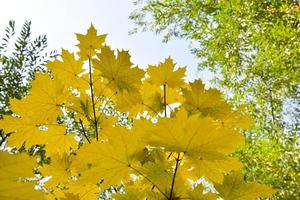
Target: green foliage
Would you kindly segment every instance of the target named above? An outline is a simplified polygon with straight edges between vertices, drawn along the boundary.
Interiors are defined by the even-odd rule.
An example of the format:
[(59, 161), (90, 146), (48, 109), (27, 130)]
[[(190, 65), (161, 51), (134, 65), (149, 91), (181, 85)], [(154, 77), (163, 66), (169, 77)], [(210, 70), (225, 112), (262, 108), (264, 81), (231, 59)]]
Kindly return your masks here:
[(31, 21), (25, 21), (17, 38), (14, 38), (15, 34), (15, 21), (9, 21), (9, 24), (5, 29), (4, 35), (1, 42), (0, 47), (0, 88), (1, 86), (0, 95), (0, 114), (10, 113), (9, 106), (9, 98), (15, 98), (20, 99), (27, 94), (30, 82), (34, 77), (35, 72), (41, 72), (47, 70), (44, 66), (48, 60), (56, 55), (56, 51), (46, 52), (45, 50), (47, 46), (47, 39), (46, 35), (40, 35), (35, 38), (32, 38), (31, 33)]
[(200, 1), (196, 0), (139, 0), (135, 2), (137, 8), (129, 17), (143, 30), (151, 30), (164, 35), (164, 40), (168, 41), (172, 36), (178, 37), (192, 41), (195, 47), (191, 50), (199, 59), (199, 65), (201, 69), (208, 69), (218, 75), (212, 81), (213, 85), (224, 90), (227, 94), (230, 102), (236, 105), (243, 103), (249, 104), (248, 111), (256, 120), (256, 126), (250, 131), (245, 133), (248, 143), (245, 148), (239, 154), (245, 165), (245, 171), (249, 179), (258, 179), (282, 189), (273, 199), (295, 199), (299, 198), (300, 179), (299, 174), (299, 109), (300, 45), (300, 7), (299, 2), (294, 0), (282, 1), (267, 0), (263, 1), (252, 1), (248, 0), (228, 1), (223, 0), (219, 1), (211, 0)]

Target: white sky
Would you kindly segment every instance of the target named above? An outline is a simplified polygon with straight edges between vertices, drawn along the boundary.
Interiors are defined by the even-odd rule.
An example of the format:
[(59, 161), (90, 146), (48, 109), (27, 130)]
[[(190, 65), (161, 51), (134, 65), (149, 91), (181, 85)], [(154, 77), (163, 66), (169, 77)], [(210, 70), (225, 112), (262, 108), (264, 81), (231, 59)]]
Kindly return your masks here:
[(145, 32), (132, 35), (127, 35), (134, 25), (128, 18), (129, 14), (135, 9), (131, 0), (0, 0), (1, 9), (0, 16), (0, 36), (3, 36), (3, 31), (9, 20), (12, 19), (16, 21), (17, 28), (20, 28), (26, 19), (32, 21), (32, 29), (33, 35), (46, 34), (48, 38), (49, 49), (59, 49), (63, 48), (73, 50), (75, 44), (77, 44), (75, 33), (85, 33), (92, 22), (99, 33), (108, 33), (106, 43), (113, 48), (129, 50), (134, 64), (145, 67), (149, 64), (157, 64), (170, 55), (179, 66), (188, 66), (187, 74), (189, 79), (200, 77), (207, 81), (209, 76), (208, 73), (198, 72), (197, 67), (197, 60), (190, 52), (188, 48), (188, 43), (182, 40), (174, 39), (167, 43), (161, 43), (161, 37), (150, 32)]

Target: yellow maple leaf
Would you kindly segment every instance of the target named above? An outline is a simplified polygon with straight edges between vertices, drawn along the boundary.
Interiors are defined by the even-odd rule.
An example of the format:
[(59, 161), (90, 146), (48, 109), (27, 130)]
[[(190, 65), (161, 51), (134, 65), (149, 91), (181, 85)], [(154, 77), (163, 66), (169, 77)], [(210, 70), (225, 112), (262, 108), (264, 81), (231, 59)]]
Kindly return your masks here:
[(41, 124), (46, 123), (52, 123), (56, 122), (57, 116), (62, 114), (61, 109), (61, 105), (66, 100), (69, 95), (64, 85), (60, 81), (56, 79), (52, 79), (46, 74), (36, 74), (35, 79), (32, 83), (31, 95), (30, 95), (25, 98), (21, 100), (12, 99), (10, 102), (11, 106), (11, 110), (15, 112), (19, 115), (28, 117), (34, 121), (39, 121)]
[(30, 200), (34, 199), (39, 200), (45, 199), (43, 197), (43, 193), (34, 189), (35, 183), (33, 182), (20, 182), (19, 178), (27, 178), (35, 176), (32, 171), (36, 164), (34, 157), (29, 157), (28, 155), (24, 154), (11, 155), (5, 152), (0, 152), (0, 198), (2, 200)]
[(5, 116), (4, 119), (0, 120), (0, 127), (7, 133), (13, 133), (9, 136), (8, 141), (8, 145), (11, 146), (21, 147), (24, 142), (26, 142), (26, 146), (31, 146), (37, 144), (43, 144), (45, 141), (43, 137), (44, 136), (42, 132), (38, 127), (39, 122), (35, 121), (37, 122), (32, 121), (29, 117), (21, 117), (21, 118), (10, 116)]
[(103, 141), (99, 142), (94, 141), (90, 144), (85, 145), (79, 150), (76, 158), (77, 162), (73, 166), (80, 172), (82, 172), (81, 181), (92, 183), (101, 182), (103, 188), (107, 188), (112, 185), (120, 184), (122, 180), (126, 180), (130, 178), (129, 174), (134, 172), (135, 166), (137, 162), (134, 156), (137, 152), (144, 148), (143, 144), (139, 141), (138, 137), (136, 137), (128, 130), (122, 127), (115, 127), (113, 131), (108, 135), (108, 142)]
[(71, 161), (71, 156), (66, 153), (64, 153), (61, 155), (57, 153), (51, 155), (51, 160), (50, 164), (45, 165), (44, 164), (40, 170), (40, 172), (45, 176), (51, 176), (51, 179), (46, 182), (45, 183), (46, 187), (50, 187), (53, 189), (58, 185), (67, 185), (73, 172), (75, 172), (71, 169), (71, 165), (72, 159)]
[(225, 176), (224, 180), (222, 184), (217, 183), (216, 182), (215, 187), (220, 194), (220, 195), (223, 199), (238, 200), (255, 200), (259, 197), (270, 197), (277, 191), (267, 186), (256, 182), (252, 182), (246, 183), (244, 180), (243, 176), (240, 171), (235, 171)]
[[(75, 139), (74, 140), (74, 135), (66, 133), (66, 127), (62, 125), (56, 123), (50, 124), (40, 124), (39, 121), (34, 121), (29, 117), (25, 116), (20, 118), (11, 116), (5, 116), (3, 120), (0, 120), (0, 126), (4, 131), (8, 133), (12, 133), (8, 139), (8, 145), (11, 146), (21, 147), (25, 141), (26, 147), (30, 147), (37, 144), (46, 144), (45, 148), (49, 154), (56, 153), (60, 153), (69, 152), (70, 148), (77, 149), (77, 143)], [(41, 129), (40, 125), (44, 125)]]
[(48, 123), (48, 129), (44, 136), (45, 138), (45, 142), (46, 146), (45, 148), (48, 154), (54, 154), (58, 153), (60, 154), (69, 153), (71, 148), (74, 150), (77, 149), (78, 145), (77, 141), (74, 139), (74, 135), (70, 133), (67, 133), (66, 128), (65, 126), (56, 124), (50, 125)]
[(187, 168), (193, 168), (190, 174), (195, 174), (198, 178), (204, 175), (207, 179), (219, 182), (221, 182), (223, 177), (223, 173), (228, 172), (234, 169), (239, 169), (242, 165), (235, 159), (227, 155), (231, 153), (240, 145), (244, 144), (244, 139), (242, 135), (231, 129), (225, 128), (220, 129), (211, 118), (200, 118), (199, 116), (195, 115), (189, 117), (184, 109), (181, 109), (174, 118), (167, 118), (159, 119), (158, 123), (152, 128), (149, 126), (143, 130), (145, 144), (149, 144), (152, 146), (164, 148), (167, 151), (180, 153), (184, 153), (184, 159), (183, 163), (189, 167)]
[(74, 54), (69, 52), (69, 51), (62, 49), (61, 58), (62, 56), (62, 62), (57, 59), (55, 61), (47, 63), (47, 67), (51, 70), (51, 73), (57, 78), (65, 85), (70, 86), (68, 87), (72, 86), (73, 89), (78, 88), (76, 89), (83, 87), (80, 85), (85, 84), (88, 86), (88, 82), (83, 77), (79, 76), (83, 71), (83, 61), (81, 60), (76, 60)]
[(223, 99), (219, 90), (213, 89), (206, 90), (203, 83), (199, 80), (195, 80), (194, 82), (189, 84), (190, 86), (190, 90), (188, 89), (183, 89), (183, 96), (185, 99), (183, 106), (189, 113), (190, 114), (200, 114), (203, 116), (209, 116), (215, 118), (221, 118), (225, 115), (231, 111), (231, 107), (225, 102), (224, 97)]
[[(99, 94), (105, 96), (116, 101), (116, 106), (118, 110), (123, 111), (127, 111), (133, 107), (136, 103), (140, 101), (141, 97), (139, 93), (139, 89), (142, 83), (141, 80), (145, 73), (143, 70), (136, 67), (131, 63), (130, 58), (128, 51), (117, 51), (117, 57), (115, 56), (113, 51), (107, 46), (106, 46), (101, 49), (101, 53), (97, 55), (100, 60), (96, 59), (93, 60), (93, 64), (95, 68), (100, 71), (100, 74), (106, 81), (105, 87), (108, 89), (103, 89), (103, 94)], [(124, 103), (125, 100), (128, 103)]]
[(95, 54), (97, 49), (98, 50), (102, 48), (104, 42), (107, 35), (106, 34), (98, 35), (97, 36), (97, 31), (94, 27), (92, 23), (88, 30), (86, 35), (81, 34), (77, 33), (76, 35), (79, 42), (78, 46), (80, 50), (79, 54), (82, 60), (83, 59), (92, 58)]
[(108, 80), (107, 88), (108, 87), (114, 92), (121, 92), (126, 91), (129, 93), (138, 92), (141, 84), (141, 80), (143, 77), (145, 72), (137, 67), (134, 67), (130, 60), (130, 56), (128, 51), (117, 51), (117, 57), (115, 57), (114, 52), (107, 45), (101, 49), (101, 53), (97, 55), (100, 60), (96, 59), (93, 60), (94, 67), (102, 73), (100, 75)]
[(159, 86), (166, 85), (171, 88), (180, 87), (184, 85), (184, 77), (186, 69), (184, 68), (180, 68), (176, 70), (175, 69), (175, 64), (171, 58), (167, 58), (164, 63), (160, 63), (158, 66), (152, 66), (150, 65), (147, 70), (147, 73), (150, 75), (149, 82)]
[(247, 128), (253, 124), (253, 120), (249, 117), (241, 114), (241, 108), (237, 111), (233, 111), (228, 103), (226, 103), (225, 99), (222, 97), (221, 92), (215, 89), (210, 89), (206, 90), (203, 83), (199, 80), (197, 80), (189, 84), (191, 89), (183, 89), (183, 97), (186, 99), (183, 103), (183, 107), (191, 114), (199, 114), (202, 116), (208, 116), (213, 118), (219, 121), (224, 125), (230, 126), (234, 125), (243, 128)]

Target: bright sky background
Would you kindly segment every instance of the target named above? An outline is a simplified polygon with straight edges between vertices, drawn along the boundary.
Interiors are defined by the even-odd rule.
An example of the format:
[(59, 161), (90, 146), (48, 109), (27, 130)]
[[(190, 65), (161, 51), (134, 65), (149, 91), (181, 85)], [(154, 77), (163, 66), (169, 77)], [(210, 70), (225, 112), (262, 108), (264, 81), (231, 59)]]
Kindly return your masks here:
[(170, 55), (178, 65), (188, 67), (187, 75), (189, 80), (200, 77), (207, 81), (209, 77), (208, 73), (198, 72), (197, 67), (197, 60), (190, 52), (188, 48), (188, 42), (176, 39), (171, 40), (169, 43), (161, 43), (162, 37), (150, 32), (146, 32), (130, 35), (127, 33), (132, 29), (134, 25), (128, 18), (129, 14), (134, 10), (134, 6), (131, 0), (0, 0), (1, 4), (0, 21), (0, 34), (3, 35), (3, 29), (7, 26), (10, 19), (15, 20), (17, 28), (20, 28), (26, 19), (32, 21), (32, 29), (33, 35), (43, 34), (47, 34), (48, 39), (49, 49), (58, 49), (65, 48), (70, 50), (74, 50), (74, 45), (77, 44), (75, 33), (85, 33), (92, 22), (99, 33), (108, 33), (106, 43), (113, 48), (129, 50), (134, 64), (145, 67), (149, 64), (158, 64)]

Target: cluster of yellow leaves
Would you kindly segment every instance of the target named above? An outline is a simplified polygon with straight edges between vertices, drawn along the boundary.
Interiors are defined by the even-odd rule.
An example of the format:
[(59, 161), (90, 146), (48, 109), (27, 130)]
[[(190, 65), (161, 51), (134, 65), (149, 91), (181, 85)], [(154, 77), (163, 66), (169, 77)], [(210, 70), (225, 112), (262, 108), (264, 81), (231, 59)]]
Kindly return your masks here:
[[(235, 128), (246, 128), (254, 122), (250, 118), (241, 114), (242, 109), (235, 111), (224, 101), (220, 92), (214, 89), (206, 90), (200, 79), (190, 83), (185, 82), (185, 67), (178, 67), (170, 57), (156, 66), (151, 66), (145, 71), (131, 63), (129, 51), (114, 51), (104, 44), (106, 35), (98, 35), (96, 29), (91, 25), (86, 35), (77, 34), (79, 51), (75, 54), (62, 49), (61, 59), (47, 64), (52, 76), (45, 74), (37, 74), (29, 95), (21, 100), (11, 100), (11, 109), (16, 113), (1, 120), (0, 125), (6, 133), (12, 133), (7, 142), (8, 146), (20, 147), (25, 144), (27, 148), (37, 144), (45, 145), (46, 154), (51, 158), (50, 163), (39, 167), (39, 171), (50, 178), (44, 185), (51, 191), (45, 198), (50, 199), (70, 200), (97, 199), (98, 194), (113, 186), (125, 185), (125, 192), (112, 195), (116, 199), (195, 199), (216, 199), (220, 197), (231, 200), (254, 199), (260, 196), (271, 195), (273, 190), (257, 183), (245, 183), (240, 173), (241, 163), (230, 155), (244, 143), (244, 138)], [(109, 117), (101, 111), (108, 106), (109, 101), (114, 102), (114, 109), (126, 112), (135, 120), (132, 128), (120, 126), (113, 117)], [(189, 182), (203, 177), (216, 185), (217, 193), (205, 193), (202, 186), (193, 187)], [(71, 131), (68, 122), (62, 122), (58, 119), (64, 116), (71, 111), (78, 126), (75, 131)], [(79, 144), (78, 136), (84, 139)]]

